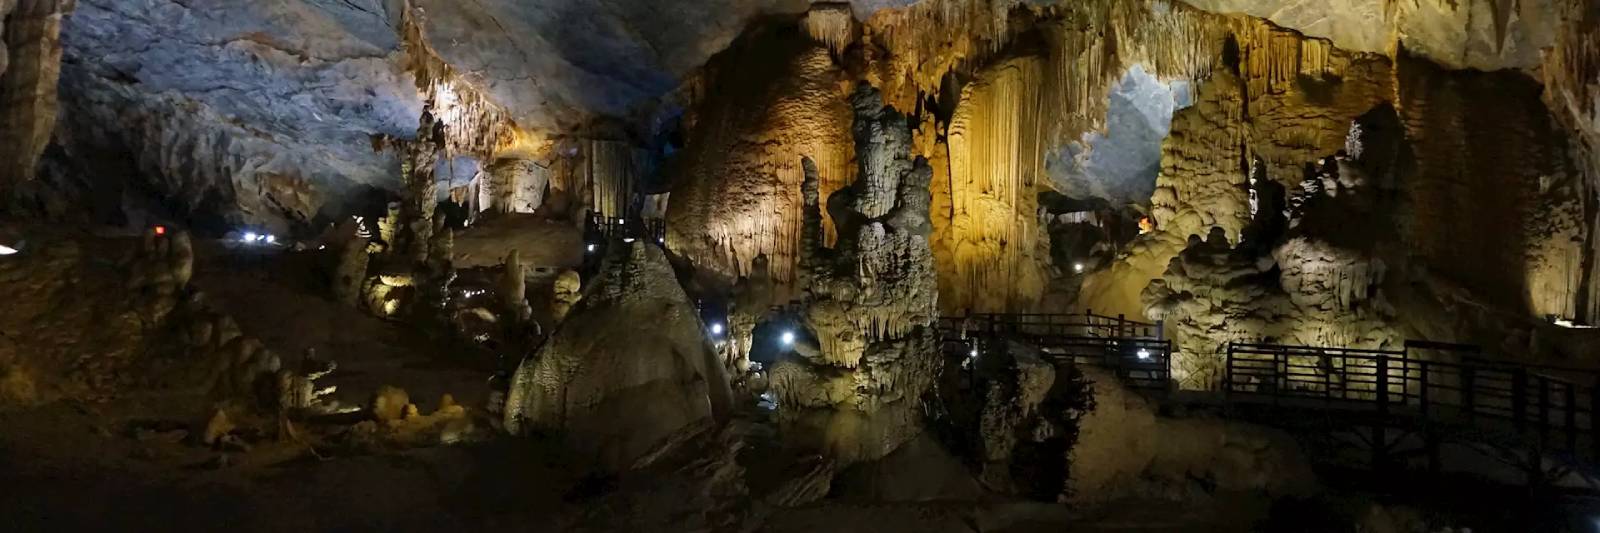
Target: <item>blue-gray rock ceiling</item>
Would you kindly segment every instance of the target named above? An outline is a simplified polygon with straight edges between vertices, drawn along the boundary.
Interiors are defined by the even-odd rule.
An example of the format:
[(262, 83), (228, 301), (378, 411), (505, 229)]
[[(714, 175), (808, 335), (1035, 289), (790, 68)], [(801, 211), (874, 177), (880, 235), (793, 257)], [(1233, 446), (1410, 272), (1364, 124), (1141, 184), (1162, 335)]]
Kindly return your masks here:
[[(229, 217), (252, 220), (285, 215), (304, 218), (354, 185), (394, 186), (398, 166), (392, 154), (374, 154), (369, 142), (375, 133), (409, 138), (422, 108), (396, 34), (404, 0), (80, 0), (65, 25), (60, 139), (71, 154), (111, 150), (132, 152), (143, 175), (158, 175), (158, 193), (238, 204)], [(654, 103), (763, 14), (802, 12), (811, 0), (413, 0), (423, 13), (428, 39), (441, 56), (528, 129), (563, 134), (596, 118), (626, 119)], [(1346, 48), (1379, 51), (1399, 37), (1410, 48), (1451, 66), (1531, 68), (1549, 34), (1548, 0), (1415, 0), (1385, 12), (1389, 0), (1189, 0), (1201, 8), (1267, 17), (1278, 23), (1328, 37)], [(915, 0), (852, 0), (858, 18)]]
[[(360, 184), (392, 186), (398, 165), (392, 154), (376, 154), (371, 148), (372, 134), (410, 137), (422, 107), (397, 36), (403, 0), (81, 0), (66, 22), (62, 89), (64, 141), (72, 153), (111, 149), (132, 152), (145, 174), (161, 174), (159, 192), (181, 197), (221, 196), (241, 205), (230, 217), (249, 220), (270, 218), (286, 210), (304, 218), (349, 187)], [(647, 0), (417, 0), (432, 47), (527, 129), (565, 133), (597, 117), (623, 117), (676, 88), (680, 80), (737, 37), (751, 19), (765, 13), (803, 11), (806, 0), (696, 0), (688, 3)], [(299, 176), (318, 187), (318, 197), (294, 199), (258, 174)]]

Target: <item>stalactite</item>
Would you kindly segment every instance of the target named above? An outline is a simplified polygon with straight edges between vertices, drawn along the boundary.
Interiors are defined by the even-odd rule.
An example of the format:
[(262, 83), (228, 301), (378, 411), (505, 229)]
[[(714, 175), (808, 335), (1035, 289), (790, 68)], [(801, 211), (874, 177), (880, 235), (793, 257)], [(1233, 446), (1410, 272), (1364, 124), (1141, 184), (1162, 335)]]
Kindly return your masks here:
[(854, 41), (856, 24), (851, 5), (845, 2), (820, 2), (813, 4), (802, 23), (803, 27), (811, 38), (829, 48), (832, 53), (839, 54)]
[(445, 134), (444, 150), (449, 154), (469, 154), (488, 160), (502, 150), (522, 142), (528, 134), (520, 132), (508, 112), (493, 102), (479, 89), (464, 79), (453, 66), (443, 59), (427, 40), (425, 15), (407, 0), (402, 13), (400, 30), (401, 42), (410, 60), (409, 66), (424, 101), (432, 104), (437, 118), (444, 124)]

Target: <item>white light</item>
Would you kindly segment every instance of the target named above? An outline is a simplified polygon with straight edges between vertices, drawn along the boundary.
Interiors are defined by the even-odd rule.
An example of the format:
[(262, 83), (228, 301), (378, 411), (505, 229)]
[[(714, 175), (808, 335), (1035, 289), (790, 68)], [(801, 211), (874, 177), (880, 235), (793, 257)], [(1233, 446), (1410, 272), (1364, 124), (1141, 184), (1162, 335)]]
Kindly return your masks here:
[(277, 238), (273, 235), (270, 235), (270, 234), (265, 236), (265, 241), (268, 243), (275, 243)]
[(1554, 321), (1554, 324), (1565, 328), (1576, 329), (1593, 329), (1597, 326), (1582, 325), (1574, 323), (1571, 319), (1559, 318)]
[(252, 242), (256, 241), (259, 237), (259, 235), (253, 232), (248, 232), (244, 234), (243, 240), (246, 242)]
[(973, 348), (969, 353), (969, 357), (974, 358), (974, 359), (978, 357), (979, 353), (979, 352), (977, 348)]
[(625, 243), (632, 243), (637, 239), (635, 239), (631, 237), (627, 237), (629, 238), (624, 238), (623, 241)]
[(793, 344), (795, 340), (795, 334), (791, 331), (784, 331), (781, 336), (781, 341), (783, 345), (788, 346)]
[(1075, 263), (1073, 267), (1075, 272), (1080, 273), (1084, 270), (1084, 267), (1082, 263)]
[(322, 250), (326, 249), (326, 245), (319, 245), (318, 250)]
[(1150, 355), (1149, 351), (1141, 348), (1136, 352), (1136, 356), (1141, 360), (1148, 359)]
[(711, 325), (711, 333), (714, 335), (721, 335), (724, 330), (724, 326), (720, 323), (715, 323)]
[(664, 244), (664, 238), (658, 238), (658, 243), (663, 244)]
[(594, 244), (588, 244), (586, 247), (587, 252), (594, 252), (596, 249), (596, 245)]
[(5, 245), (0, 245), (0, 256), (13, 255), (20, 252), (16, 249)]

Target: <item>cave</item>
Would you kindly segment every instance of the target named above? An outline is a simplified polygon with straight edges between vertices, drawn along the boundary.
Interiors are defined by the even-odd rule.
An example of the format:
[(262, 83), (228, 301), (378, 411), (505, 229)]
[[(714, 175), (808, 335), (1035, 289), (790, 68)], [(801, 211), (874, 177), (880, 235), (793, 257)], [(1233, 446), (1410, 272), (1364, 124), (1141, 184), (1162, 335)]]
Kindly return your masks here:
[(0, 530), (33, 531), (998, 531), (1597, 531), (1600, 514), (1600, 5), (1593, 0), (414, 0), (0, 0), (0, 382)]

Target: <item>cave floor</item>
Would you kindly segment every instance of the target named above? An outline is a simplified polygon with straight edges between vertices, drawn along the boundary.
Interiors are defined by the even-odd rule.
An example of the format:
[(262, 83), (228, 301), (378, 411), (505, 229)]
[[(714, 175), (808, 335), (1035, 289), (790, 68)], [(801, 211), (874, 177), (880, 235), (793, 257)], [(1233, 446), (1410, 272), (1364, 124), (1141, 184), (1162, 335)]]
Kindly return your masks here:
[(245, 334), (256, 338), (281, 357), (286, 365), (298, 362), (307, 349), (315, 349), (316, 358), (338, 362), (338, 369), (318, 383), (339, 387), (332, 397), (344, 406), (365, 406), (380, 386), (403, 388), (424, 413), (434, 410), (443, 394), (451, 394), (458, 404), (474, 407), (483, 406), (487, 399), (486, 379), (495, 371), (495, 358), (490, 354), (472, 350), (399, 323), (386, 321), (342, 305), (328, 297), (318, 281), (319, 263), (329, 259), (323, 252), (250, 249), (212, 241), (197, 244), (193, 284), (226, 313), (234, 317)]

